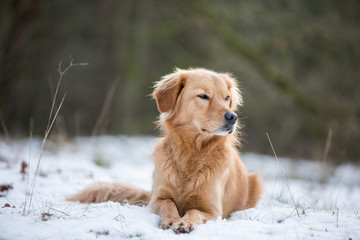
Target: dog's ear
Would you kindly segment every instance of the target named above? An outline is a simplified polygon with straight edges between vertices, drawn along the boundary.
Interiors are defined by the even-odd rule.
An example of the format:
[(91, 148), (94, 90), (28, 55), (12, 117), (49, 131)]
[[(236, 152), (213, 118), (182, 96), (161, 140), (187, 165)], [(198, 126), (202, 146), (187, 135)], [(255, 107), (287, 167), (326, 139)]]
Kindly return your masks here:
[(240, 89), (239, 89), (236, 81), (235, 78), (233, 78), (231, 74), (227, 73), (223, 74), (223, 75), (230, 91), (231, 95), (230, 103), (230, 107), (234, 112), (239, 106), (243, 106), (243, 101)]
[(156, 100), (158, 109), (160, 113), (165, 113), (170, 111), (174, 106), (181, 91), (185, 85), (185, 77), (181, 70), (180, 69), (176, 69), (174, 73), (164, 76), (160, 81), (156, 82), (154, 87), (154, 91), (152, 95), (155, 100)]

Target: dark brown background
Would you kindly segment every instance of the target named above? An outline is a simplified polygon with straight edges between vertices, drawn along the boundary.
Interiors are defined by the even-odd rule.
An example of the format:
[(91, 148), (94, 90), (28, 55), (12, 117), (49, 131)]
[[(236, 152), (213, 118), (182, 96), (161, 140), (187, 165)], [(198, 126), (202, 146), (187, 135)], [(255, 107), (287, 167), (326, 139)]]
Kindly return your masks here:
[[(153, 122), (158, 115), (155, 102), (149, 97), (153, 83), (176, 67), (202, 67), (234, 73), (241, 84), (245, 105), (239, 113), (244, 124), (243, 151), (253, 151), (271, 154), (265, 132), (269, 132), (279, 155), (307, 158), (318, 160), (322, 158), (327, 137), (331, 128), (332, 134), (329, 157), (333, 162), (360, 161), (360, 1), (316, 0), (290, 0), (268, 1), (263, 0), (223, 1), (205, 1), (131, 0), (127, 1), (105, 0), (100, 1), (80, 0), (5, 0), (0, 2), (0, 105), (2, 122), (8, 130), (11, 138), (28, 137), (30, 119), (34, 119), (34, 133), (40, 135), (44, 134), (51, 106), (51, 96), (55, 89), (59, 77), (57, 70), (60, 60), (64, 69), (68, 64), (70, 54), (76, 62), (87, 62), (88, 66), (73, 67), (64, 76), (59, 92), (58, 105), (63, 94), (68, 92), (52, 133), (65, 139), (69, 137), (100, 134), (157, 135)], [(101, 114), (107, 96), (108, 103)], [(95, 126), (100, 117), (99, 125)], [(2, 133), (6, 132), (3, 126)]]

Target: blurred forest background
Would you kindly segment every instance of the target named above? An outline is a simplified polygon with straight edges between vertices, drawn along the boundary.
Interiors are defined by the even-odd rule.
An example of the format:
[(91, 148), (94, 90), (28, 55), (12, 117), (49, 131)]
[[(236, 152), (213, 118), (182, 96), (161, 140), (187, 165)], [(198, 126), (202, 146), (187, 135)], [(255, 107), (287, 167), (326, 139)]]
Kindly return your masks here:
[(360, 0), (341, 1), (335, 0), (275, 0), (210, 1), (140, 0), (103, 0), (99, 1), (81, 0), (1, 0), (0, 5), (0, 87), (1, 133), (13, 138), (29, 136), (29, 121), (33, 118), (35, 135), (44, 135), (54, 93), (59, 77), (57, 70), (61, 60), (63, 70), (69, 63), (69, 56), (74, 57), (74, 63), (85, 62), (88, 66), (73, 66), (63, 77), (59, 92), (58, 105), (63, 94), (68, 93), (51, 134), (63, 138), (103, 134), (156, 135), (157, 131), (153, 123), (158, 115), (155, 102), (148, 96), (152, 91), (152, 84), (162, 76), (171, 72), (173, 68), (204, 67), (218, 71), (234, 73), (241, 84), (245, 105), (239, 112), (244, 124), (243, 150), (272, 154), (265, 133), (269, 132), (278, 155), (318, 160), (323, 158), (326, 142), (331, 143), (327, 157), (334, 162), (360, 162)]

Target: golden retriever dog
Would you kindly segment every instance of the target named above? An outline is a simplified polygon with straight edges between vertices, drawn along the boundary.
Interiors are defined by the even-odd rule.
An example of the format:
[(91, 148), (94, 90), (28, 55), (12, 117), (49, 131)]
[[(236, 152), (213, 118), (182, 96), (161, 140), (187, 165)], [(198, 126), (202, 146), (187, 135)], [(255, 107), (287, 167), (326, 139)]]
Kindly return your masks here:
[(192, 231), (195, 226), (220, 217), (225, 218), (235, 211), (255, 207), (260, 197), (262, 189), (261, 183), (257, 174), (248, 174), (246, 169), (240, 158), (236, 147), (237, 141), (236, 130), (238, 117), (235, 112), (238, 106), (242, 105), (242, 99), (235, 80), (228, 74), (198, 68), (189, 70), (176, 69), (174, 73), (164, 76), (155, 86), (153, 97), (156, 101), (159, 112), (161, 113), (159, 123), (164, 135), (158, 142), (153, 155), (155, 166), (152, 191), (146, 191), (124, 183), (98, 183), (86, 189), (82, 192), (68, 199), (69, 201), (92, 202), (112, 201), (125, 202), (132, 204), (149, 204), (153, 212), (161, 216), (160, 227), (164, 229), (172, 228), (175, 233), (187, 233)]

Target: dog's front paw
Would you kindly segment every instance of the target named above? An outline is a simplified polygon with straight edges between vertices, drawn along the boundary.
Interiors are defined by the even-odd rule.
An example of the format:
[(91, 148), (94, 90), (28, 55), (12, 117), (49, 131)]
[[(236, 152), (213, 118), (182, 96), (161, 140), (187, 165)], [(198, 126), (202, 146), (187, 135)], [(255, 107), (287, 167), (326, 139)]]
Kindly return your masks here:
[(172, 226), (174, 222), (176, 222), (180, 220), (179, 218), (165, 218), (161, 221), (160, 226), (163, 230), (169, 229)]
[(182, 233), (189, 233), (194, 230), (195, 224), (188, 220), (183, 218), (181, 219), (180, 219), (176, 222), (173, 223), (171, 227), (175, 233), (179, 234)]

